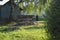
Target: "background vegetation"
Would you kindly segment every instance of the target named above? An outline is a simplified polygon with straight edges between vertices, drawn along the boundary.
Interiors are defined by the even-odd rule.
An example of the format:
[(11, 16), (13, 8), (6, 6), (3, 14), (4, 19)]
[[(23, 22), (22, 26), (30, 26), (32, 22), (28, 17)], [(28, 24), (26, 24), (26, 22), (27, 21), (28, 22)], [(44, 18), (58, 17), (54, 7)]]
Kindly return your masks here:
[[(36, 25), (24, 26), (15, 26), (20, 28), (18, 29), (13, 30), (15, 29), (13, 29), (12, 31), (11, 26), (0, 26), (0, 40), (47, 40), (51, 37), (50, 34), (49, 32), (48, 34), (46, 27), (44, 27), (45, 23), (44, 25), (45, 22), (43, 21), (38, 21)], [(13, 27), (14, 27), (14, 26), (13, 25)]]
[(46, 12), (46, 17), (45, 17), (47, 21), (47, 23), (48, 29), (51, 34), (51, 39), (49, 40), (60, 40), (60, 34), (59, 36), (60, 32), (60, 0), (56, 1), (58, 0), (52, 0), (52, 2), (51, 2), (49, 7)]
[[(36, 19), (37, 21), (35, 22), (35, 25), (28, 25), (28, 26), (24, 25), (23, 26), (11, 26), (12, 25), (0, 26), (0, 40), (60, 40), (60, 35), (59, 35), (60, 34), (60, 0), (57, 1), (57, 0), (21, 0), (20, 2), (18, 1), (18, 2), (16, 2), (16, 5), (17, 7), (22, 8), (20, 9), (21, 12), (21, 15), (35, 15), (36, 16)], [(21, 9), (23, 9), (21, 10)], [(12, 14), (12, 13), (11, 14)]]

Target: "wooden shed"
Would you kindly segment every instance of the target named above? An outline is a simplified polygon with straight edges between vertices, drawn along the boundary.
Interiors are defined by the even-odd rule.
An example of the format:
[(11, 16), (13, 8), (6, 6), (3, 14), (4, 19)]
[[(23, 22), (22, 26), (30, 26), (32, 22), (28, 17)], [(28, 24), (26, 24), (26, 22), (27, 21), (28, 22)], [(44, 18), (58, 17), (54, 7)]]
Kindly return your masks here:
[[(0, 4), (0, 21), (5, 19), (9, 19), (10, 13), (11, 13), (11, 9), (10, 0), (9, 2), (2, 6)], [(16, 20), (16, 16), (20, 15), (20, 11), (21, 12), (19, 8), (18, 7), (14, 7), (14, 10), (12, 15), (14, 20), (15, 18)]]

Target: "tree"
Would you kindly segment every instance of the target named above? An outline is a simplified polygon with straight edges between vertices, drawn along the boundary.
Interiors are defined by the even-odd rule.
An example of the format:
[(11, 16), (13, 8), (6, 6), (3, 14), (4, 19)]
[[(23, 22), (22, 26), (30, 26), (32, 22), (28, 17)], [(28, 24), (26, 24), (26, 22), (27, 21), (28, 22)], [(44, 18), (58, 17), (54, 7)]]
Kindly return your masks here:
[(52, 36), (52, 39), (50, 40), (60, 40), (60, 34), (59, 36), (60, 32), (60, 0), (56, 1), (58, 0), (52, 0), (49, 7), (46, 12), (46, 17), (45, 18), (47, 22), (47, 25), (48, 29)]
[[(20, 9), (18, 10), (20, 10), (21, 13), (22, 8), (19, 8), (19, 5), (20, 2), (23, 2), (20, 0), (21, 1), (16, 0), (10, 0), (11, 11), (10, 12), (9, 21), (12, 21), (13, 20), (13, 16), (12, 15), (14, 11), (14, 10), (16, 7)], [(14, 2), (16, 1), (16, 3)]]
[(32, 14), (36, 15), (38, 21), (38, 15), (40, 14), (41, 10), (44, 10), (45, 6), (47, 0), (42, 0), (44, 1), (40, 0), (22, 0), (18, 1), (20, 0), (15, 0), (15, 2), (14, 4), (14, 0), (10, 0), (11, 10), (10, 16), (10, 20), (14, 19), (12, 18), (12, 14), (14, 10), (15, 6), (16, 7), (20, 9), (20, 13), (23, 8), (23, 13), (22, 13), (23, 15), (26, 11), (27, 13), (27, 15), (31, 15)]

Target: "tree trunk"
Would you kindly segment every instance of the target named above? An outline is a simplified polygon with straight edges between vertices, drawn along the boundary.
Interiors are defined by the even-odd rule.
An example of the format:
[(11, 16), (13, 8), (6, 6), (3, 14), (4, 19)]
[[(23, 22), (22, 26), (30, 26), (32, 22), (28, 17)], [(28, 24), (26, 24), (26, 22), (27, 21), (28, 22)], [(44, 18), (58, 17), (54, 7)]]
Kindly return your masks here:
[(14, 3), (13, 5), (14, 1), (15, 0), (10, 0), (10, 5), (11, 9), (9, 19), (9, 21), (12, 21), (13, 20), (13, 16), (12, 16), (14, 9)]
[(10, 12), (9, 21), (13, 21), (14, 19), (13, 20), (13, 15), (12, 15), (16, 7), (20, 12), (20, 16), (21, 14), (21, 10), (23, 10), (21, 7), (20, 9), (18, 5), (20, 4), (17, 4), (17, 6), (14, 2), (14, 0), (10, 0), (11, 11)]
[(38, 15), (36, 15), (36, 21), (38, 21)]

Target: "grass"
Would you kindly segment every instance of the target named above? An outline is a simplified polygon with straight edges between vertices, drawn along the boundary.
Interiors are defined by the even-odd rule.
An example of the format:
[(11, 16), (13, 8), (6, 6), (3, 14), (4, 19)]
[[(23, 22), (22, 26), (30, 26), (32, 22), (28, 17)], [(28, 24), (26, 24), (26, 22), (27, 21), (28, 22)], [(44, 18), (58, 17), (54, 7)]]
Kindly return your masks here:
[[(11, 31), (7, 30), (9, 31), (2, 31), (4, 32), (0, 31), (0, 40), (48, 40), (50, 38), (50, 34), (48, 33), (46, 28), (45, 27), (41, 27), (45, 25), (41, 22), (38, 22), (38, 26), (36, 23), (36, 25), (24, 26), (19, 27), (19, 29), (17, 30)], [(0, 30), (2, 30), (6, 28), (8, 28), (8, 26), (2, 26), (1, 28), (0, 26)]]

